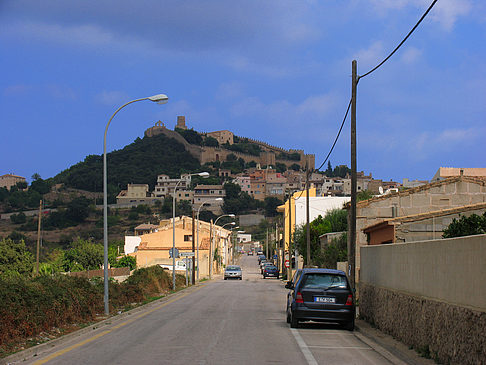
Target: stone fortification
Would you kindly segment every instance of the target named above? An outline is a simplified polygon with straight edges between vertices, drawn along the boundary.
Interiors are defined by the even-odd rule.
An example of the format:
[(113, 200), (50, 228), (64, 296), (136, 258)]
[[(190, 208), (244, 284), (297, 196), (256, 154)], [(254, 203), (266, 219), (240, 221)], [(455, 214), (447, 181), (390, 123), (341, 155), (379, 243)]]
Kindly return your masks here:
[[(260, 156), (251, 155), (229, 150), (219, 147), (199, 146), (190, 144), (177, 132), (169, 129), (159, 120), (155, 126), (147, 129), (144, 134), (145, 137), (151, 137), (162, 134), (166, 135), (167, 137), (176, 139), (179, 143), (183, 144), (186, 150), (202, 164), (209, 162), (218, 161), (225, 162), (228, 155), (233, 154), (238, 158), (242, 158), (247, 163), (253, 161), (263, 166), (270, 165), (274, 166), (278, 162), (290, 167), (291, 165), (296, 164), (303, 168), (307, 166), (313, 169), (315, 166), (315, 156), (312, 154), (305, 154), (303, 150), (296, 150), (292, 149), (288, 150), (279, 147), (273, 146), (265, 142), (244, 137), (238, 137), (241, 139), (245, 139), (252, 143), (259, 145), (263, 150)], [(297, 153), (301, 156), (299, 161), (286, 160), (277, 158), (280, 153)], [(205, 135), (213, 135), (216, 137), (215, 133), (226, 139), (233, 135), (230, 131), (220, 131), (218, 132), (201, 133)], [(179, 116), (177, 122), (176, 128), (187, 129), (184, 116)]]

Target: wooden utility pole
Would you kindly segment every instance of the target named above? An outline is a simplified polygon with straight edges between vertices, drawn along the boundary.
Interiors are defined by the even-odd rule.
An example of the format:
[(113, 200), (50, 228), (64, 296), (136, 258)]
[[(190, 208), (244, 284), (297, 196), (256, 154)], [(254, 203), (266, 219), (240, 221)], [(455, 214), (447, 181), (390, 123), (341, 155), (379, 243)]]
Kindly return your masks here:
[(355, 281), (356, 269), (355, 265), (356, 255), (356, 225), (357, 181), (357, 159), (356, 114), (357, 90), (357, 85), (358, 81), (357, 76), (357, 60), (352, 60), (352, 93), (351, 116), (351, 203), (349, 229), (348, 263), (348, 268), (349, 266), (348, 274), (350, 278), (352, 288), (355, 288)]
[(306, 258), (306, 263), (308, 267), (311, 265), (310, 232), (310, 204), (309, 189), (310, 181), (309, 183), (310, 175), (309, 170), (309, 166), (307, 163), (306, 168), (306, 221), (306, 244), (307, 242), (306, 249), (307, 253)]
[(193, 254), (192, 259), (192, 285), (195, 285), (195, 212), (196, 211), (192, 210), (192, 250)]
[(269, 246), (268, 248), (269, 244), (268, 233), (268, 229), (267, 227), (266, 236), (266, 257), (268, 260), (269, 256)]
[(36, 259), (36, 275), (40, 274), (39, 273), (39, 265), (40, 245), (41, 228), (42, 212), (42, 200), (40, 200), (39, 208), (38, 221), (38, 229), (37, 240)]

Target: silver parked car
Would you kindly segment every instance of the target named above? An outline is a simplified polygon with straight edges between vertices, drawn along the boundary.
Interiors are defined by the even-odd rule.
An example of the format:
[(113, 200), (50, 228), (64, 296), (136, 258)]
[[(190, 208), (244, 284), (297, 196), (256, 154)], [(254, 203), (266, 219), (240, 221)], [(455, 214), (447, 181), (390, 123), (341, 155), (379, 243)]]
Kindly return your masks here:
[(224, 276), (224, 280), (231, 279), (237, 279), (242, 280), (242, 271), (240, 266), (234, 265), (230, 265), (225, 268)]

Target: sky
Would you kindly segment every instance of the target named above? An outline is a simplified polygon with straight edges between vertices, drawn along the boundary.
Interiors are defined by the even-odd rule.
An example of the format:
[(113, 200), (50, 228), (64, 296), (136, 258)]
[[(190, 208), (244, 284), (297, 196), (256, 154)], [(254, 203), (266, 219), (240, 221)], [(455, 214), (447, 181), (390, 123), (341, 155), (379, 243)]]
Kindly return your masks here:
[[(47, 179), (94, 154), (102, 155), (104, 129), (114, 111), (128, 101), (161, 93), (168, 94), (169, 102), (161, 106), (149, 101), (133, 103), (122, 109), (110, 124), (107, 140), (108, 152), (128, 145), (159, 120), (172, 130), (179, 115), (184, 115), (188, 127), (200, 132), (225, 130), (287, 149), (301, 149), (316, 155), (316, 168), (325, 160), (338, 131), (351, 96), (351, 62), (357, 60), (359, 75), (363, 75), (383, 60), (407, 34), (433, 0), (137, 0), (82, 0), (0, 0), (0, 129), (1, 133), (0, 174), (13, 173), (30, 179), (35, 172)], [(439, 167), (486, 167), (486, 2), (482, 0), (439, 0), (429, 14), (398, 52), (376, 71), (360, 80), (357, 93), (357, 139), (358, 169), (376, 178), (401, 182), (403, 178), (430, 180)], [(349, 116), (330, 159), (332, 165), (350, 164), (350, 121)]]

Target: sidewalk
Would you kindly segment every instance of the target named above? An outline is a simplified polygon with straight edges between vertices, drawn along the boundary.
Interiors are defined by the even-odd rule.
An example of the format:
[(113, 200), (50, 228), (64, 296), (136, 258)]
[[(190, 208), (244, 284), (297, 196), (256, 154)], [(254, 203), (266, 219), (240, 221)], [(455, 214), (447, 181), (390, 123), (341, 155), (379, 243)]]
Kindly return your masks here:
[(406, 345), (396, 340), (390, 336), (373, 327), (365, 321), (357, 319), (356, 324), (355, 335), (362, 341), (386, 358), (392, 363), (398, 365), (410, 364), (413, 365), (436, 365), (435, 361), (421, 357), (415, 350), (411, 349)]

